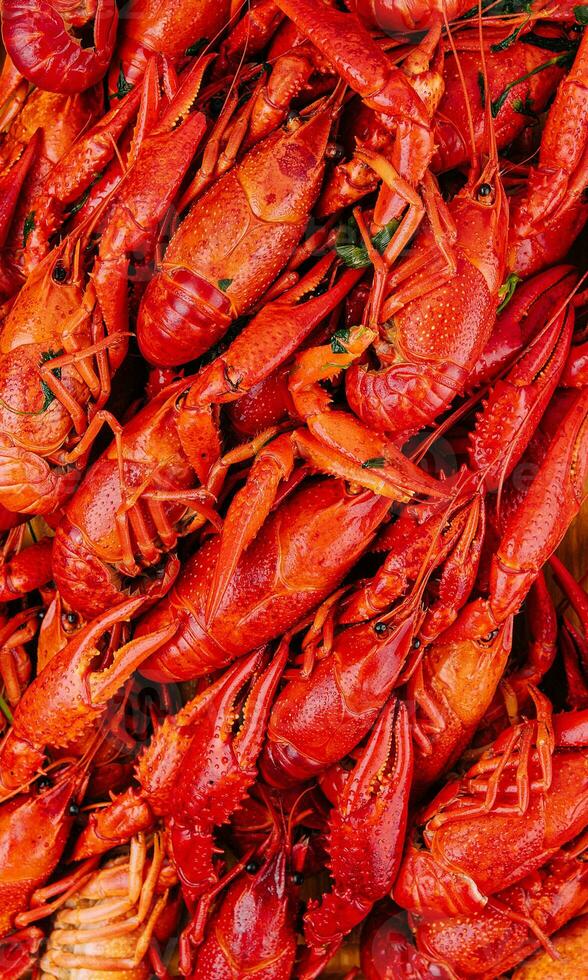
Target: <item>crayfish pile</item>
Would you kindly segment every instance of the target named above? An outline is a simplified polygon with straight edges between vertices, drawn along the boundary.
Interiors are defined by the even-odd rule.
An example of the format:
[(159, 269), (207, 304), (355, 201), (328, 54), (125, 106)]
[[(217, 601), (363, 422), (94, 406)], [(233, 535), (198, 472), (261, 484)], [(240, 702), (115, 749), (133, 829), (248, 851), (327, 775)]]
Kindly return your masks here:
[(588, 494), (588, 6), (558, 0), (323, 0), (2, 0), (3, 64), (0, 93), (0, 980), (142, 980), (180, 976), (209, 980), (301, 980), (334, 975), (377, 980), (581, 980), (588, 977), (588, 592), (562, 560), (560, 545)]

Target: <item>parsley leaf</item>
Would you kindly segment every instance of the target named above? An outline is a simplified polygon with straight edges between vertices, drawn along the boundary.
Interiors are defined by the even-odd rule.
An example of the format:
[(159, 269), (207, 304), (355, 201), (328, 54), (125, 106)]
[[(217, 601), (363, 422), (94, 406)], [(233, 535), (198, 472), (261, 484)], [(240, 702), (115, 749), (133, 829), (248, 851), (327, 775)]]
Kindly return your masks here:
[(23, 231), (23, 248), (26, 247), (28, 239), (35, 226), (35, 211), (30, 211), (27, 215), (24, 222)]
[(121, 63), (117, 85), (117, 91), (110, 98), (122, 99), (134, 88), (133, 84), (128, 82), (125, 78)]
[(206, 46), (209, 42), (208, 38), (203, 37), (187, 48), (185, 52), (185, 56), (194, 56), (199, 54)]
[(5, 717), (9, 724), (13, 724), (13, 716), (11, 711), (7, 703), (4, 698), (0, 694), (0, 711)]
[(376, 233), (372, 239), (372, 243), (376, 250), (382, 254), (392, 239), (400, 223), (397, 219), (393, 219)]
[(330, 342), (332, 352), (336, 354), (339, 353), (347, 353), (347, 349), (340, 341), (348, 342), (350, 334), (349, 328), (344, 327), (337, 330), (332, 336)]
[[(347, 223), (340, 226), (336, 237), (335, 249), (338, 256), (349, 268), (366, 268), (371, 264), (367, 251), (362, 241), (354, 218), (352, 216)], [(381, 254), (390, 242), (399, 224), (399, 220), (393, 219), (372, 237), (372, 244)]]
[(514, 273), (511, 273), (507, 278), (500, 288), (498, 294), (500, 301), (497, 311), (499, 313), (506, 307), (512, 298), (518, 284), (522, 279)]
[(481, 101), (481, 105), (484, 110), (486, 106), (486, 92), (485, 79), (483, 73), (479, 70), (477, 77), (478, 86), (480, 93)]
[[(47, 384), (44, 379), (41, 379), (41, 386), (44, 398), (44, 401), (39, 414), (43, 414), (55, 398), (55, 394)], [(41, 354), (41, 365), (60, 356), (64, 353), (63, 349), (56, 352), (50, 349)], [(61, 368), (54, 368), (51, 372), (57, 379), (61, 379)]]
[(556, 56), (537, 66), (529, 72), (510, 82), (503, 91), (491, 104), (491, 111), (494, 118), (496, 117), (504, 105), (511, 90), (519, 84), (537, 74), (541, 71), (551, 66), (562, 65), (569, 65), (573, 59), (571, 53), (567, 53)]

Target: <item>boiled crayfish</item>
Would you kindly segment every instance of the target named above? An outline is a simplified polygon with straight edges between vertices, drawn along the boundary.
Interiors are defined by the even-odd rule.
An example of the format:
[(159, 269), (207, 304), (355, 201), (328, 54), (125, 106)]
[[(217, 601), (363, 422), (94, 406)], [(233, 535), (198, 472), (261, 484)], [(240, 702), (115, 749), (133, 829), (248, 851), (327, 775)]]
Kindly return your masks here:
[(127, 0), (1, 0), (0, 17), (6, 55), (0, 77), (0, 971), (3, 980), (149, 980), (309, 980), (334, 974), (375, 980), (575, 980), (585, 974), (588, 892), (588, 608), (582, 526), (588, 491), (588, 293), (585, 254), (588, 214), (588, 12), (572, 0)]

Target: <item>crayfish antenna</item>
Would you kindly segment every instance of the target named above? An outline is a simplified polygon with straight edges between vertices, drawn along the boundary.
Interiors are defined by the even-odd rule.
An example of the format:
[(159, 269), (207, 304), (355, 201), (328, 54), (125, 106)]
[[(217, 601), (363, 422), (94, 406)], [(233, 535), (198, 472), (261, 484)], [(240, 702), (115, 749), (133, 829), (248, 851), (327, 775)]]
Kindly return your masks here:
[[(487, 142), (486, 149), (488, 160), (480, 176), (480, 180), (494, 180), (499, 172), (499, 159), (494, 120), (492, 112), (492, 100), (485, 96), (485, 134)], [(482, 13), (483, 8), (481, 0), (478, 0), (478, 30), (482, 79), (485, 93), (489, 92), (488, 74), (484, 44), (483, 22)], [(473, 131), (473, 122), (470, 111), (469, 118)], [(475, 155), (475, 143), (473, 143), (474, 151)]]
[[(467, 122), (470, 150), (470, 169), (473, 170), (477, 167), (477, 157), (475, 131), (473, 116), (469, 99), (468, 90), (460, 58), (454, 41), (453, 34), (444, 5), (443, 6), (442, 13), (445, 31), (447, 35), (457, 70), (464, 98), (464, 103), (466, 108)], [(486, 90), (486, 77), (484, 74), (483, 81)]]
[(579, 632), (571, 623), (564, 621), (561, 626), (560, 637), (560, 644), (562, 659), (566, 677), (567, 690), (566, 703), (571, 709), (582, 709), (588, 706), (588, 689), (586, 665), (588, 664), (588, 644), (584, 635)]

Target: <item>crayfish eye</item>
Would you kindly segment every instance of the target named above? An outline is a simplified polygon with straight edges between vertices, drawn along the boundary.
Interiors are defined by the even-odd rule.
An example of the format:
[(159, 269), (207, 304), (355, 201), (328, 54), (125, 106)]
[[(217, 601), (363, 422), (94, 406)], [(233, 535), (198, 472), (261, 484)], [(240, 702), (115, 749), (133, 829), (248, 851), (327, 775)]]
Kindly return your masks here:
[(247, 863), (245, 869), (248, 874), (255, 874), (258, 869), (258, 865), (257, 862), (252, 860)]
[(478, 187), (477, 196), (479, 200), (486, 199), (491, 197), (493, 193), (493, 189), (491, 184), (487, 183), (483, 183)]
[(50, 788), (52, 784), (51, 780), (47, 777), (43, 777), (37, 781), (37, 789), (40, 791)]
[(388, 628), (386, 624), (382, 622), (377, 622), (374, 626), (374, 632), (379, 635), (382, 635), (386, 633)]
[(325, 154), (326, 158), (333, 162), (339, 162), (343, 158), (344, 154), (344, 150), (342, 146), (338, 143), (333, 142), (328, 144)]
[(74, 627), (78, 624), (79, 620), (77, 613), (71, 611), (63, 614), (64, 625), (71, 627)]
[(52, 275), (53, 280), (58, 283), (63, 283), (67, 278), (68, 273), (66, 269), (61, 262), (57, 262), (54, 268)]
[(297, 886), (301, 886), (304, 881), (304, 875), (300, 872), (297, 871), (292, 874), (292, 879), (293, 883)]
[(75, 816), (79, 815), (80, 811), (80, 807), (76, 804), (72, 802), (69, 806), (68, 811), (71, 816)]
[(418, 637), (414, 637), (412, 641), (412, 647), (415, 649), (419, 649), (421, 645), (421, 641)]
[(499, 630), (498, 629), (494, 629), (485, 636), (481, 638), (480, 642), (487, 645), (491, 644), (498, 634)]

